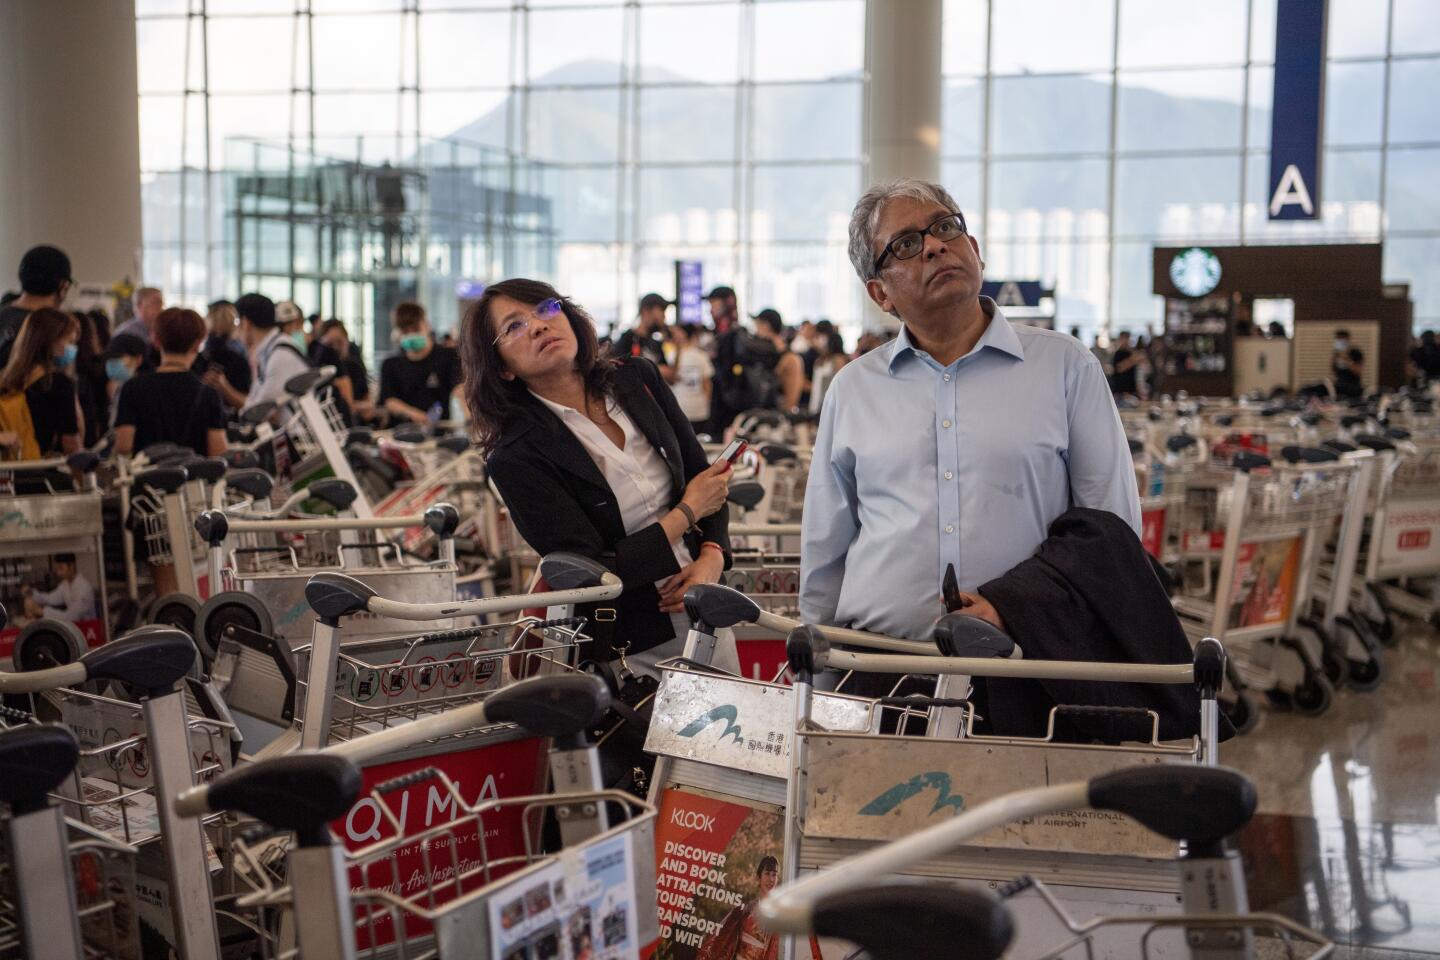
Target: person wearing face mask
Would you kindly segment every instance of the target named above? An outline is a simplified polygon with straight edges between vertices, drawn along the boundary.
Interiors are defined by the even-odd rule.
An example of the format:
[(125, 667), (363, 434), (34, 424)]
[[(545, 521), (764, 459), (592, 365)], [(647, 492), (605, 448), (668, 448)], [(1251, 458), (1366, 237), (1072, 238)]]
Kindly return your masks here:
[(1351, 345), (1349, 330), (1341, 329), (1336, 332), (1333, 346), (1332, 363), (1332, 378), (1336, 395), (1343, 398), (1359, 398), (1364, 394), (1363, 380), (1364, 352)]
[(115, 422), (115, 452), (124, 456), (156, 443), (168, 442), (187, 447), (202, 456), (218, 456), (226, 450), (225, 414), (219, 393), (193, 373), (193, 365), (205, 336), (205, 323), (194, 310), (170, 307), (159, 314), (153, 325), (153, 337), (161, 353), (161, 362), (155, 370), (140, 373), (127, 382), (118, 395)]
[(105, 349), (105, 372), (107, 380), (107, 392), (110, 402), (110, 420), (112, 425), (118, 395), (123, 386), (144, 366), (148, 350), (146, 343), (136, 336), (129, 334), (116, 334)]
[(22, 292), (20, 296), (0, 307), (0, 368), (7, 364), (14, 341), (25, 318), (33, 311), (47, 307), (59, 309), (73, 285), (70, 260), (64, 252), (53, 246), (41, 245), (32, 248), (25, 253), (19, 265), (18, 276)]
[[(473, 431), (487, 457), (487, 472), (504, 499), (520, 536), (541, 554), (565, 550), (593, 558), (614, 571), (625, 584), (624, 593), (599, 616), (583, 610), (595, 630), (596, 660), (606, 663), (624, 642), (628, 665), (638, 672), (651, 672), (658, 659), (679, 654), (689, 624), (683, 612), (683, 594), (691, 584), (716, 582), (730, 561), (725, 503), (731, 470), (726, 460), (710, 466), (689, 421), (654, 363), (643, 357), (604, 358), (588, 313), (545, 282), (513, 278), (489, 286), (466, 314), (461, 340), (465, 366), (465, 395)], [(718, 653), (718, 667), (738, 669), (732, 638)]]
[(459, 393), (463, 379), (459, 351), (435, 343), (424, 308), (415, 302), (402, 302), (392, 311), (392, 325), (400, 352), (385, 359), (380, 370), (379, 403), (392, 417), (423, 425), (434, 419), (451, 420), (451, 397)]
[[(82, 428), (75, 382), (62, 371), (74, 364), (77, 356), (80, 324), (73, 314), (47, 307), (33, 311), (25, 320), (15, 338), (9, 361), (0, 375), (0, 412), (5, 422), (1, 426), (12, 449), (18, 449), (23, 460), (72, 454), (81, 448)], [(30, 422), (25, 423), (22, 407)]]
[(305, 330), (306, 319), (300, 309), (293, 301), (284, 301), (276, 305), (276, 311), (282, 333), (306, 358), (309, 365), (315, 368), (332, 367), (337, 371), (331, 386), (338, 396), (337, 409), (343, 423), (349, 426), (352, 422), (351, 412), (353, 401), (352, 384), (339, 354), (319, 340), (312, 340)]

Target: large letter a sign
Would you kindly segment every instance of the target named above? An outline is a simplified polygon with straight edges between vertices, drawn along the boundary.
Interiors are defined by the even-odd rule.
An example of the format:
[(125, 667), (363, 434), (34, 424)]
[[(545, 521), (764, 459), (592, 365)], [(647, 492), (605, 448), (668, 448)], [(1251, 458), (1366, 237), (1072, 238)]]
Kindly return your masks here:
[(1276, 39), (1268, 207), (1268, 218), (1274, 220), (1318, 219), (1319, 214), (1326, 17), (1327, 0), (1277, 0)]

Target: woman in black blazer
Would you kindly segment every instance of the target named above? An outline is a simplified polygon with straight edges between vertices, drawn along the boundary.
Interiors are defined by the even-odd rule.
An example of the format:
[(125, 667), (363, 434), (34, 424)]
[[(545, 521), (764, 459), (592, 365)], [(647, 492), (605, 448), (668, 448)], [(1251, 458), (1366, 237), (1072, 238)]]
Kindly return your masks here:
[[(465, 395), (472, 427), (487, 457), (487, 471), (506, 503), (518, 532), (537, 552), (572, 551), (601, 561), (624, 581), (625, 592), (604, 611), (587, 610), (598, 646), (608, 633), (631, 654), (676, 639), (685, 590), (692, 584), (716, 582), (730, 562), (725, 504), (729, 478), (728, 464), (709, 465), (689, 423), (653, 363), (643, 358), (603, 359), (592, 322), (583, 309), (542, 282), (514, 278), (490, 286), (465, 315), (462, 339)], [(596, 659), (610, 659), (611, 651), (601, 649)]]

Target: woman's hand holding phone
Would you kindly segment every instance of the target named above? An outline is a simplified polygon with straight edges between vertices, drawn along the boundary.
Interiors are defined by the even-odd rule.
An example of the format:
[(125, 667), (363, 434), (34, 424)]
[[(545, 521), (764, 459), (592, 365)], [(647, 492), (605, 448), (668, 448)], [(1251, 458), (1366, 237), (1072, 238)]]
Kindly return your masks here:
[(690, 480), (681, 499), (693, 512), (697, 519), (711, 515), (721, 509), (725, 504), (730, 482), (731, 464), (722, 458), (708, 467)]

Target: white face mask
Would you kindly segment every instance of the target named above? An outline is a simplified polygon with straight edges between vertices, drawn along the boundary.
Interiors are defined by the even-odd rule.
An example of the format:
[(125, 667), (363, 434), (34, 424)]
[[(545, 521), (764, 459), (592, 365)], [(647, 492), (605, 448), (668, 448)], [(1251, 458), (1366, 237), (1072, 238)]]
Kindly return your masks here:
[(1334, 342), (1334, 349), (1337, 351), (1342, 351), (1348, 349), (1349, 343), (1347, 339), (1341, 338), (1336, 338)]

